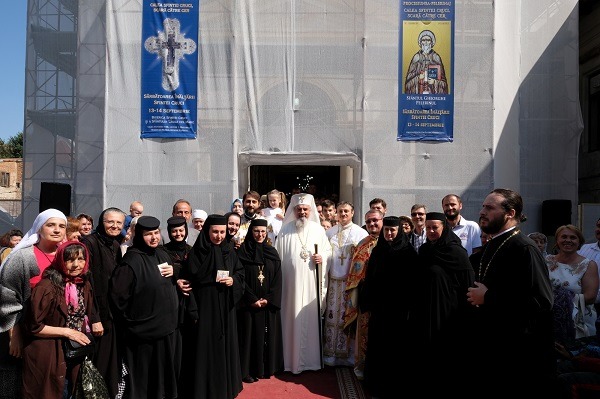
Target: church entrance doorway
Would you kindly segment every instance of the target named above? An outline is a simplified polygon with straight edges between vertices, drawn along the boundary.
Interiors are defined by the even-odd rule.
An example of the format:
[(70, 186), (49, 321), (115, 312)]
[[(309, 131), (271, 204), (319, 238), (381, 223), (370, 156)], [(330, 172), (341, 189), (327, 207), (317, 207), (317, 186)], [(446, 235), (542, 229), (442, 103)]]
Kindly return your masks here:
[(299, 192), (305, 192), (313, 194), (316, 199), (331, 199), (337, 202), (340, 194), (340, 166), (296, 165), (255, 165), (250, 167), (250, 188), (264, 195), (271, 190), (276, 189), (284, 192), (289, 200), (294, 193)]
[(262, 195), (273, 189), (285, 192), (289, 199), (295, 190), (307, 191), (316, 190), (316, 198), (330, 198), (335, 201), (349, 201), (353, 203), (356, 209), (361, 209), (361, 197), (362, 193), (361, 180), (361, 170), (362, 164), (360, 158), (354, 153), (333, 154), (317, 153), (265, 153), (243, 152), (239, 154), (237, 162), (238, 178), (234, 183), (234, 190), (242, 194), (249, 190), (257, 191)]

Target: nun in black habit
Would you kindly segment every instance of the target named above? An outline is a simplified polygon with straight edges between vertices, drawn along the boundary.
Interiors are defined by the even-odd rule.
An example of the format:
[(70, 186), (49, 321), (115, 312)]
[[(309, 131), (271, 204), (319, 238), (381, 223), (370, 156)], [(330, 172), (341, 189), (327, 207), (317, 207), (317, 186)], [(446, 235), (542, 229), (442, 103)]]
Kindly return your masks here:
[(226, 240), (226, 218), (221, 215), (209, 215), (189, 255), (188, 262), (183, 266), (180, 277), (190, 282), (198, 308), (198, 322), (195, 327), (195, 345), (191, 360), (182, 365), (188, 378), (182, 381), (186, 391), (180, 396), (186, 398), (219, 399), (230, 399), (236, 397), (243, 387), (241, 372), (237, 326), (236, 307), (244, 294), (244, 268), (232, 246)]
[[(195, 342), (195, 333), (194, 326), (198, 319), (197, 308), (194, 296), (191, 293), (190, 282), (179, 278), (182, 266), (187, 261), (189, 254), (192, 250), (192, 246), (187, 243), (188, 231), (187, 220), (181, 216), (172, 216), (167, 221), (167, 235), (170, 241), (163, 245), (164, 250), (170, 255), (174, 271), (174, 276), (177, 282), (179, 303), (178, 327), (177, 331), (181, 337), (182, 351), (182, 363), (185, 364), (189, 363), (189, 358), (193, 358)], [(181, 397), (182, 392), (185, 392), (185, 384), (188, 379), (187, 370), (182, 369), (180, 373), (180, 381), (178, 391)]]
[(429, 384), (429, 388), (447, 392), (459, 393), (455, 389), (468, 387), (468, 380), (463, 379), (468, 375), (461, 362), (469, 348), (470, 329), (468, 324), (473, 307), (467, 301), (468, 288), (474, 285), (474, 271), (469, 260), (468, 255), (459, 238), (447, 225), (445, 214), (438, 212), (428, 212), (425, 224), (427, 240), (419, 249), (419, 257), (421, 280), (421, 296), (413, 313), (411, 324), (414, 328), (415, 339), (419, 342), (418, 347), (423, 349), (419, 358), (424, 371), (419, 375), (435, 374), (440, 376), (440, 384)]
[(415, 280), (416, 270), (418, 266), (417, 255), (407, 236), (400, 227), (400, 219), (395, 216), (388, 216), (383, 219), (383, 227), (377, 242), (371, 253), (363, 287), (359, 295), (359, 305), (362, 312), (370, 311), (364, 375), (365, 384), (370, 394), (383, 399), (399, 397), (399, 392), (403, 391), (402, 386), (412, 383), (410, 374), (395, 367), (389, 367), (389, 360), (406, 365), (400, 369), (409, 370), (412, 366), (408, 357), (409, 349), (413, 344), (408, 333), (408, 321), (414, 298), (414, 287), (421, 283)]
[(267, 378), (284, 368), (281, 320), (280, 314), (282, 289), (281, 262), (278, 252), (274, 247), (266, 243), (268, 223), (266, 219), (254, 219), (250, 224), (248, 233), (245, 240), (237, 252), (245, 270), (245, 292), (238, 311), (238, 321), (240, 352), (243, 381), (249, 383), (254, 382), (261, 378)]
[(159, 227), (159, 220), (151, 216), (141, 216), (136, 224), (133, 245), (127, 251), (119, 265), (115, 269), (110, 281), (110, 297), (117, 326), (123, 332), (123, 360), (128, 371), (125, 398), (146, 399), (178, 398), (177, 385), (179, 374), (181, 355), (180, 336), (177, 331), (178, 309), (178, 300), (171, 258), (159, 245), (161, 239)]

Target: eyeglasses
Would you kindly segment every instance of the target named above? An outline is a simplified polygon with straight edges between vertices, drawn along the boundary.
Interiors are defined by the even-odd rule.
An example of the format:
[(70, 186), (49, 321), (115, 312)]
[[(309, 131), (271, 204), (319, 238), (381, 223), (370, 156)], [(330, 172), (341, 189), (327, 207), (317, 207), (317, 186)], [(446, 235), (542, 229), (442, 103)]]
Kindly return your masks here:
[(110, 226), (116, 226), (121, 227), (123, 226), (123, 222), (119, 221), (111, 221), (103, 220), (103, 224), (104, 223)]
[(415, 217), (416, 216), (423, 216), (426, 214), (422, 212), (413, 212), (412, 211), (411, 216)]
[(369, 223), (376, 223), (380, 221), (381, 220), (383, 219), (368, 219), (364, 222)]

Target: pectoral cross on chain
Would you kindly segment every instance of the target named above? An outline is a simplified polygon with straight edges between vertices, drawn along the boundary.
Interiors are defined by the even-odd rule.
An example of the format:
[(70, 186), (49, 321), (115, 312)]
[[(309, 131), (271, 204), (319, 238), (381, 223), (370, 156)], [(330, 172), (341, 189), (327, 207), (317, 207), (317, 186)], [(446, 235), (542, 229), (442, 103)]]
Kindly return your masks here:
[(265, 276), (263, 274), (262, 268), (260, 271), (259, 269), (259, 274), (257, 278), (259, 280), (261, 287), (263, 284), (263, 280), (264, 282)]
[(345, 253), (344, 248), (341, 248), (341, 253), (339, 257), (338, 257), (341, 263), (343, 264), (345, 260), (346, 258), (347, 260), (347, 256), (345, 256)]

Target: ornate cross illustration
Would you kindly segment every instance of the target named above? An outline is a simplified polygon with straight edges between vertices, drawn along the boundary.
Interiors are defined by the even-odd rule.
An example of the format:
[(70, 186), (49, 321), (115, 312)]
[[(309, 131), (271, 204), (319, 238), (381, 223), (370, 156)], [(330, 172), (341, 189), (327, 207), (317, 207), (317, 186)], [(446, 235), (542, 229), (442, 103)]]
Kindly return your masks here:
[(145, 49), (149, 52), (157, 55), (163, 60), (162, 75), (162, 86), (164, 90), (173, 91), (179, 87), (179, 62), (185, 55), (195, 53), (197, 45), (193, 40), (185, 37), (180, 31), (180, 20), (167, 18), (163, 21), (164, 31), (159, 31), (156, 36), (152, 36), (147, 38), (144, 44)]

